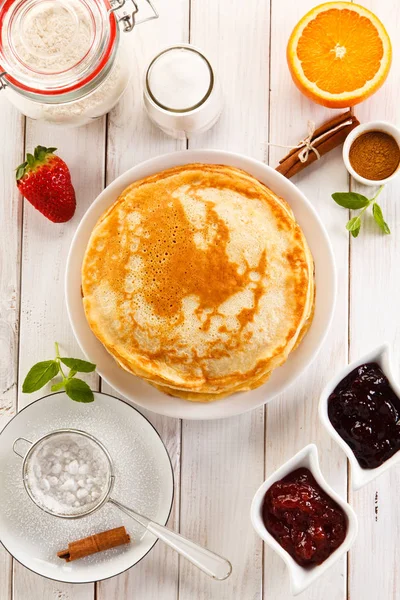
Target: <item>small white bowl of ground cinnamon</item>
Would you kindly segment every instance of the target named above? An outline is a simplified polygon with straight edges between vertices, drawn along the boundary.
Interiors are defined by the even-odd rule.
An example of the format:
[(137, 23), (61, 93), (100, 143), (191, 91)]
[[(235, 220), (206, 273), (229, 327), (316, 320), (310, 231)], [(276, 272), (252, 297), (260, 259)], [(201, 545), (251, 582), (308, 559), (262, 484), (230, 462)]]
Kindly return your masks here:
[(343, 148), (343, 157), (345, 165), (350, 175), (362, 184), (371, 186), (382, 185), (387, 183), (400, 173), (400, 130), (392, 124), (382, 121), (376, 121), (360, 125), (351, 132), (346, 139)]

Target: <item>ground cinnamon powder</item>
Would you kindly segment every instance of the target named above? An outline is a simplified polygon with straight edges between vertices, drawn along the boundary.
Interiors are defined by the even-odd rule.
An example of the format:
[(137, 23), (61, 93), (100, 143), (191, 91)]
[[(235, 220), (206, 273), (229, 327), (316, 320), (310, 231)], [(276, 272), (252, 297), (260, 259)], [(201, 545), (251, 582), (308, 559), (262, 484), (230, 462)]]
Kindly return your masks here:
[(352, 167), (358, 174), (366, 179), (375, 181), (382, 180), (392, 175), (398, 167), (400, 162), (400, 148), (393, 136), (383, 131), (369, 131), (358, 136), (351, 145), (349, 153), (349, 159)]

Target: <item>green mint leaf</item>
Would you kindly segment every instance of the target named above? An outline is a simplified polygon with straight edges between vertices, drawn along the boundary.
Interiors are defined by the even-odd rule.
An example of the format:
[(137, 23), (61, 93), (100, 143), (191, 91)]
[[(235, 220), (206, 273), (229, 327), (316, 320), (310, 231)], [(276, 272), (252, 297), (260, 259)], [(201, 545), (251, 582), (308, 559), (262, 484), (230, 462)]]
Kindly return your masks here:
[(94, 396), (92, 391), (87, 383), (80, 379), (71, 379), (66, 382), (65, 387), (66, 392), (69, 397), (73, 400), (78, 402), (89, 403), (94, 401)]
[(51, 387), (51, 391), (54, 392), (61, 391), (59, 390), (64, 389), (65, 384), (64, 381), (62, 381), (52, 385)]
[(361, 224), (360, 222), (360, 226), (357, 228), (350, 231), (351, 235), (355, 238), (358, 237), (360, 231), (361, 225)]
[(360, 194), (352, 192), (338, 192), (331, 195), (333, 199), (338, 205), (352, 210), (359, 209), (363, 208), (369, 205), (370, 201), (368, 198)]
[(31, 393), (41, 389), (45, 385), (59, 373), (59, 366), (56, 360), (39, 362), (32, 367), (28, 373), (23, 383), (22, 390), (25, 393)]
[(77, 373), (78, 372), (74, 370), (70, 370), (69, 374), (68, 375), (68, 379), (70, 379), (74, 377)]
[(388, 225), (385, 221), (383, 215), (381, 207), (375, 202), (373, 205), (373, 216), (375, 221), (381, 229), (385, 234), (389, 234), (391, 233), (390, 229)]
[(346, 229), (351, 232), (359, 230), (357, 231), (359, 232), (361, 225), (361, 220), (360, 216), (359, 216), (351, 218), (346, 225)]
[(87, 373), (92, 372), (96, 369), (96, 365), (92, 363), (80, 359), (60, 357), (61, 362), (72, 370), (76, 372), (82, 372)]

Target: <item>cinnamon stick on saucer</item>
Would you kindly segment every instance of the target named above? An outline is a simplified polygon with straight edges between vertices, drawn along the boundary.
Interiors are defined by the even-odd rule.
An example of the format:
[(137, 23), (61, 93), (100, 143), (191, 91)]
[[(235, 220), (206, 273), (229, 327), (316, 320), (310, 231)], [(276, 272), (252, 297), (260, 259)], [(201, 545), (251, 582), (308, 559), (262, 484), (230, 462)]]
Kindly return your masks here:
[(92, 554), (116, 547), (130, 542), (130, 537), (127, 533), (125, 527), (120, 527), (109, 530), (69, 543), (68, 548), (57, 553), (57, 557), (64, 559), (68, 562), (83, 558)]
[[(342, 144), (351, 130), (355, 128), (359, 123), (358, 119), (348, 111), (326, 122), (314, 131), (309, 143), (316, 149), (320, 157), (336, 147)], [(292, 148), (289, 153), (281, 160), (276, 170), (288, 178), (290, 178), (318, 159), (317, 155), (313, 150), (309, 149), (307, 158), (304, 163), (300, 160), (300, 156), (305, 146)]]

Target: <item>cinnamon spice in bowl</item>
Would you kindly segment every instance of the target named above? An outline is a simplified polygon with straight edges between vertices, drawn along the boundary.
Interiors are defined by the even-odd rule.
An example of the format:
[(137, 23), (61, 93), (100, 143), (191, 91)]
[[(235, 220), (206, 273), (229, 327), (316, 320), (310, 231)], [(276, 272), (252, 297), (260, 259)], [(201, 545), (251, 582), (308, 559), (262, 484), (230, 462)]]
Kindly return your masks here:
[(347, 169), (354, 178), (365, 185), (382, 185), (387, 183), (400, 172), (400, 130), (388, 123), (382, 122), (372, 122), (355, 128), (347, 138), (343, 148), (343, 157)]

